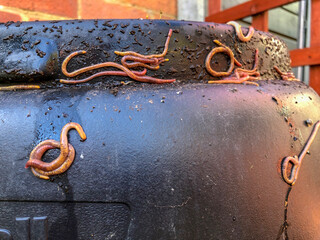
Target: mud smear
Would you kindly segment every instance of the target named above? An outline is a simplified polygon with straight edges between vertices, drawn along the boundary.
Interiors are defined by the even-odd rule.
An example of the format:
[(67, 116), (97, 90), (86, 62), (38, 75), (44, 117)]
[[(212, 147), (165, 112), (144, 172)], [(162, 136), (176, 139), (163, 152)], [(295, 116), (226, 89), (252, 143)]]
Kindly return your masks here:
[(285, 199), (284, 206), (284, 219), (283, 223), (280, 227), (276, 240), (289, 240), (288, 231), (288, 229), (289, 225), (287, 219), (288, 205), (289, 195), (292, 189), (292, 186), (289, 186), (287, 192)]

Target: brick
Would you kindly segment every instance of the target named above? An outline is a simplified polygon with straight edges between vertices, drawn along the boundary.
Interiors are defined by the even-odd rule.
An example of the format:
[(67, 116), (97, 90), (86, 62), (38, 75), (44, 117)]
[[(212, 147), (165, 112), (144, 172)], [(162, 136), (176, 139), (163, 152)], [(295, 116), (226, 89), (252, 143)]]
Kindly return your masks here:
[(164, 14), (170, 15), (177, 16), (177, 0), (151, 0), (147, 1), (141, 0), (126, 0), (126, 2), (130, 3), (133, 7), (136, 6), (145, 8), (150, 9), (156, 12), (159, 12), (160, 14), (160, 11)]
[[(169, 15), (163, 14), (162, 13), (161, 19), (166, 20), (172, 20), (176, 19), (176, 16)], [(154, 19), (159, 19), (159, 17), (157, 16), (155, 16)]]
[[(52, 14), (69, 17), (76, 18), (77, 16), (77, 0), (0, 0), (0, 5), (2, 5), (10, 7), (20, 8), (21, 9), (34, 11), (47, 13)], [(82, 0), (85, 1), (91, 1), (89, 0)]]
[(46, 21), (61, 20), (68, 20), (67, 18), (65, 19), (61, 18), (57, 18), (55, 15), (51, 16), (30, 16), (30, 14), (28, 17), (28, 21)]
[(21, 21), (22, 19), (22, 18), (19, 14), (9, 13), (4, 11), (0, 11), (0, 22), (15, 21)]
[(115, 4), (107, 3), (102, 0), (97, 0), (93, 1), (82, 1), (81, 14), (81, 18), (86, 19), (92, 19), (99, 18), (106, 19), (113, 18), (117, 19), (132, 18), (146, 18), (147, 14), (150, 18), (151, 17), (149, 12), (138, 9), (137, 8), (124, 6), (120, 4)]

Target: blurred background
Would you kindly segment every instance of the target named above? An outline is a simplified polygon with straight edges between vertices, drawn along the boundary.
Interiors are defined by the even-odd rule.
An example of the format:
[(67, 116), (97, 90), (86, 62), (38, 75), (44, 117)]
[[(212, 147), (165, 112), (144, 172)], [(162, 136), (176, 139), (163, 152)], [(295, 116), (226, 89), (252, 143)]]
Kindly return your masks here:
[(1, 0), (0, 3), (0, 21), (16, 20), (24, 21), (43, 20), (54, 20), (77, 19), (93, 19), (100, 18), (104, 19), (109, 18), (158, 18), (173, 19), (177, 18), (177, 0), (150, 0), (146, 1), (142, 0)]
[[(200, 21), (205, 21), (206, 17), (246, 2), (246, 0), (150, 0), (146, 1), (142, 0), (0, 0), (0, 22), (13, 21), (55, 20), (80, 19), (136, 18), (189, 20)], [(268, 10), (267, 24), (268, 26), (267, 30), (283, 39), (290, 49), (305, 48), (310, 46), (310, 12), (312, 0), (303, 0), (301, 1), (291, 1), (292, 3)], [(298, 78), (308, 83), (309, 75), (308, 65), (303, 67), (295, 68), (294, 72)], [(252, 21), (252, 17), (247, 17), (237, 20), (243, 26), (249, 26)]]

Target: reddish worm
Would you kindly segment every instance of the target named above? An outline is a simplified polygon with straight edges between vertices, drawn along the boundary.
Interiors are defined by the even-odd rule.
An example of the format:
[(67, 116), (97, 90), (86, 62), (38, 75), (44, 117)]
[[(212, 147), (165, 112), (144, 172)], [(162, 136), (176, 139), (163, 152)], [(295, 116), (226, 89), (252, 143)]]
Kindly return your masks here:
[[(60, 174), (64, 172), (70, 167), (73, 162), (75, 154), (75, 150), (71, 144), (68, 144), (69, 150), (69, 151), (68, 155), (66, 159), (62, 164), (62, 165), (54, 170), (50, 171), (44, 171), (40, 169), (32, 167), (31, 168), (32, 173), (36, 176), (43, 179), (48, 180), (49, 178), (48, 176)], [(41, 143), (45, 143), (43, 145), (38, 147), (36, 151), (32, 151), (30, 155), (30, 159), (41, 159), (43, 155), (47, 150), (51, 149), (60, 148), (60, 144), (58, 141), (52, 140), (48, 140)]]
[(170, 39), (172, 35), (173, 30), (171, 28), (168, 33), (168, 35), (163, 52), (161, 54), (145, 55), (144, 55), (131, 51), (122, 52), (118, 51), (114, 51), (115, 54), (122, 56), (130, 55), (142, 58), (148, 58), (146, 59), (155, 58), (159, 58), (164, 57), (167, 53)]
[[(127, 68), (117, 63), (111, 62), (105, 63), (105, 65), (106, 66), (117, 68), (123, 71), (126, 75), (127, 76), (135, 80), (140, 82), (151, 83), (155, 83), (159, 84), (166, 83), (171, 83), (175, 81), (175, 79), (160, 79), (147, 76), (139, 76), (134, 73)], [(108, 71), (104, 71), (92, 75), (87, 78), (80, 80), (67, 80), (61, 79), (60, 82), (63, 83), (73, 83), (71, 84), (79, 83), (83, 83), (93, 79), (94, 78), (100, 76), (107, 75), (119, 75), (123, 76), (123, 73), (120, 74), (119, 72), (115, 71), (111, 72), (117, 74), (112, 74)]]
[(14, 85), (10, 86), (6, 86), (0, 87), (0, 91), (6, 91), (21, 90), (27, 90), (40, 89), (40, 86), (38, 85)]
[[(102, 76), (112, 75), (115, 76), (128, 76), (127, 72), (117, 71), (101, 71), (103, 72), (99, 72), (88, 77), (80, 80), (70, 80), (60, 79), (61, 84), (62, 83), (69, 84), (74, 84), (87, 82), (97, 77)], [(129, 71), (137, 76), (143, 76), (146, 74), (147, 70), (145, 68), (144, 70), (140, 72), (136, 71), (132, 71), (128, 70)], [(122, 66), (119, 64), (115, 63), (113, 64), (117, 64), (118, 66)]]
[[(90, 71), (101, 68), (106, 67), (110, 67), (110, 63), (112, 62), (106, 62), (82, 68), (74, 71), (70, 73), (66, 70), (67, 65), (72, 58), (80, 54), (86, 54), (86, 51), (84, 51), (80, 50), (82, 51), (77, 51), (72, 53), (66, 57), (62, 64), (62, 72), (65, 76), (69, 77), (73, 77), (85, 72)], [(110, 74), (104, 74), (107, 75), (113, 75), (126, 76), (128, 75), (124, 72), (118, 71), (110, 71), (109, 70)], [(144, 71), (140, 72), (136, 71), (134, 73), (139, 76), (139, 75), (143, 75), (147, 72), (144, 73)]]
[[(223, 83), (242, 83), (254, 85), (259, 86), (259, 84), (255, 82), (250, 82), (253, 81), (260, 80), (260, 74), (257, 70), (259, 62), (258, 53), (258, 49), (256, 49), (255, 54), (255, 62), (252, 70), (242, 69), (244, 68), (239, 68), (235, 69), (233, 76), (232, 76), (225, 78), (224, 79), (219, 81), (219, 84), (222, 80)], [(234, 82), (230, 82), (231, 79)]]
[[(80, 136), (82, 140), (86, 140), (86, 135), (80, 125), (72, 122), (65, 125), (62, 129), (60, 137), (60, 142), (53, 140), (46, 140), (38, 144), (33, 150), (30, 155), (30, 157), (25, 167), (27, 168), (30, 167), (34, 168), (32, 173), (38, 172), (38, 175), (50, 175), (59, 174), (67, 170), (69, 166), (70, 166), (74, 159), (74, 150), (72, 146), (68, 143), (68, 139), (67, 135), (69, 130), (76, 129)], [(56, 159), (49, 163), (43, 162), (41, 159), (44, 153), (48, 150), (55, 148), (60, 148), (60, 155)]]
[[(82, 68), (69, 73), (67, 70), (67, 65), (72, 58), (80, 54), (85, 54), (87, 51), (77, 51), (72, 53), (66, 57), (62, 64), (62, 72), (65, 76), (69, 77), (73, 77), (85, 72), (90, 71), (101, 68), (108, 67), (114, 67), (123, 71), (103, 71), (92, 75), (84, 79), (78, 80), (70, 80), (60, 79), (61, 83), (73, 84), (86, 82), (100, 76), (110, 75), (119, 76), (127, 76), (137, 81), (141, 82), (161, 84), (164, 83), (171, 83), (175, 81), (175, 79), (161, 79), (145, 76), (146, 72), (145, 73), (146, 69), (150, 69), (155, 70), (159, 69), (159, 64), (169, 60), (162, 58), (167, 54), (169, 42), (172, 34), (172, 29), (170, 29), (168, 35), (163, 52), (161, 54), (145, 55), (139, 54), (135, 52), (130, 51), (124, 52), (115, 51), (115, 55), (116, 54), (124, 57), (121, 60), (122, 65), (117, 63), (111, 62), (106, 62)], [(145, 69), (142, 72), (132, 71), (128, 69), (135, 67), (142, 67)], [(127, 61), (134, 61), (128, 63)]]
[[(244, 83), (258, 86), (260, 85), (254, 82), (249, 82), (252, 80), (259, 80), (260, 75), (257, 69), (259, 62), (258, 53), (258, 49), (256, 49), (255, 54), (255, 62), (252, 70), (249, 70), (241, 68), (236, 68), (234, 71), (234, 75), (230, 76), (234, 68), (235, 64), (240, 67), (243, 66), (235, 58), (233, 53), (231, 49), (221, 43), (217, 40), (213, 41), (221, 47), (213, 48), (206, 58), (205, 65), (207, 70), (212, 76), (219, 77), (226, 77), (221, 80), (216, 80), (208, 81), (208, 83), (213, 84), (229, 84), (233, 83), (238, 84)], [(226, 53), (230, 58), (230, 64), (229, 69), (225, 72), (218, 72), (213, 70), (210, 65), (213, 55), (220, 52)]]
[(251, 26), (250, 25), (249, 30), (246, 37), (245, 35), (244, 37), (241, 27), (241, 25), (234, 21), (230, 21), (226, 23), (229, 25), (232, 25), (235, 29), (237, 36), (241, 41), (246, 42), (250, 41), (250, 40), (252, 37), (255, 31), (253, 27)]
[[(300, 153), (299, 156), (288, 157), (284, 158), (281, 168), (284, 181), (291, 186), (294, 185), (298, 177), (299, 172), (303, 158), (304, 158), (309, 150), (312, 143), (313, 142), (320, 127), (320, 121), (317, 121), (306, 143), (304, 147)], [(287, 175), (287, 173), (290, 168), (290, 162), (292, 163), (291, 172), (290, 171), (290, 176)]]
[(293, 81), (301, 81), (295, 77), (293, 72), (283, 72), (276, 66), (274, 66), (274, 68), (280, 75), (282, 80)]
[[(158, 58), (153, 58), (149, 59), (133, 56), (125, 55), (127, 56), (122, 57), (121, 61), (122, 65), (128, 68), (141, 67), (142, 67), (153, 70), (157, 70), (160, 68), (159, 64), (166, 61), (170, 61), (167, 59), (162, 58), (164, 57)], [(128, 60), (134, 62), (127, 63)], [(152, 65), (147, 65), (150, 64)]]
[[(235, 61), (238, 66), (241, 66), (241, 62), (240, 64), (235, 58), (233, 53), (230, 48), (229, 48), (221, 43), (217, 40), (214, 40), (215, 43), (221, 46), (222, 47), (217, 47), (212, 49), (207, 56), (206, 60), (205, 61), (205, 65), (208, 72), (213, 76), (218, 77), (224, 76), (228, 76), (233, 72)], [(228, 72), (217, 72), (212, 69), (210, 64), (211, 62), (212, 57), (217, 53), (220, 53), (218, 52), (226, 53), (230, 58), (230, 65), (228, 70), (226, 71)]]

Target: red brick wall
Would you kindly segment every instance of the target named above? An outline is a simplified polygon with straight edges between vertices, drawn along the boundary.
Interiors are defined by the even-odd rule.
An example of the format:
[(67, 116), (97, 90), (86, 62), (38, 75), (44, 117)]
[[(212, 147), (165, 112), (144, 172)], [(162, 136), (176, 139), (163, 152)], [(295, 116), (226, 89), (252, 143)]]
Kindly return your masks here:
[(0, 22), (15, 21), (53, 20), (77, 19), (92, 19), (101, 18), (105, 19), (110, 18), (128, 18), (171, 19), (175, 19), (177, 15), (177, 0), (0, 0)]

